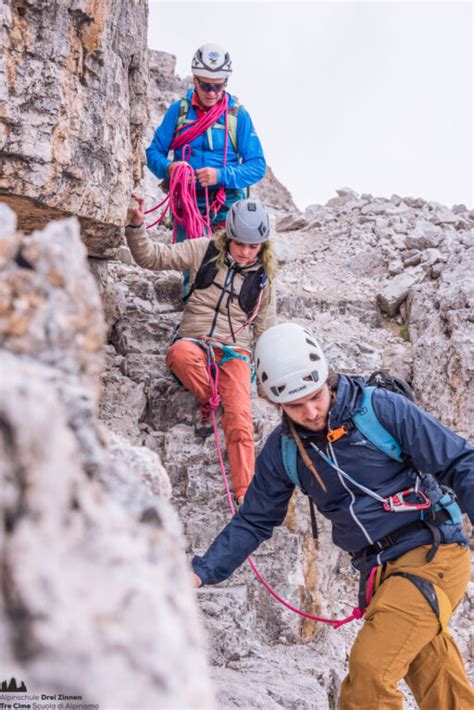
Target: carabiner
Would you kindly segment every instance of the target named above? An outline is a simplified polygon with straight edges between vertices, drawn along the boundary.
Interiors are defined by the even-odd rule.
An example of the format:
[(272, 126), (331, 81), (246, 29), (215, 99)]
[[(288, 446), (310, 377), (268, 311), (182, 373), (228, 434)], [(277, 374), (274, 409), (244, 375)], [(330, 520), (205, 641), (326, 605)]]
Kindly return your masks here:
[[(413, 487), (400, 492), (386, 498), (386, 501), (383, 506), (384, 510), (388, 512), (404, 512), (418, 510), (425, 510), (431, 506), (431, 501), (421, 489), (415, 490), (417, 489)], [(422, 498), (422, 501), (417, 503), (410, 503), (404, 499), (405, 497), (411, 494), (415, 494), (417, 496)]]

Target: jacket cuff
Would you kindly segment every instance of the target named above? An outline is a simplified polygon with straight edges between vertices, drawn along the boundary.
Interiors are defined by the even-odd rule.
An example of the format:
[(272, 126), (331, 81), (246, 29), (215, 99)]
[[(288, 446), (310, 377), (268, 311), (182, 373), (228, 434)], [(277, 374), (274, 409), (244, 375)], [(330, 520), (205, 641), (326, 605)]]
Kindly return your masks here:
[(146, 229), (144, 223), (138, 226), (132, 225), (127, 225), (125, 228), (125, 233), (127, 240), (129, 236), (133, 238), (143, 236), (147, 234)]
[(241, 496), (245, 496), (246, 493), (248, 489), (248, 485), (250, 484), (247, 484), (247, 485), (239, 487), (238, 487), (234, 490), (234, 494), (235, 498), (237, 498)]
[(202, 557), (194, 556), (191, 563), (194, 572), (201, 580), (203, 586), (208, 585), (208, 578), (205, 571), (203, 562), (202, 561)]

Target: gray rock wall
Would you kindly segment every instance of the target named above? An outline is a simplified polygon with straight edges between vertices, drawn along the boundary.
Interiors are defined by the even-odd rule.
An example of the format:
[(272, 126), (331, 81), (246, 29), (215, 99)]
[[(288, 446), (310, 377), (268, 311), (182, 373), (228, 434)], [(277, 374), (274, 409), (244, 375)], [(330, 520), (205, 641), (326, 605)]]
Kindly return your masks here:
[(90, 0), (25, 0), (21, 2), (3, 0), (0, 4), (0, 30), (3, 49), (0, 58), (0, 157), (2, 165), (0, 196), (17, 212), (20, 228), (27, 230), (46, 225), (51, 219), (70, 214), (78, 216), (82, 223), (82, 234), (91, 254), (107, 254), (121, 242), (121, 226), (125, 223), (127, 202), (135, 183), (140, 179), (144, 157), (142, 138), (147, 119), (148, 68), (146, 43), (147, 15), (147, 0), (97, 2)]

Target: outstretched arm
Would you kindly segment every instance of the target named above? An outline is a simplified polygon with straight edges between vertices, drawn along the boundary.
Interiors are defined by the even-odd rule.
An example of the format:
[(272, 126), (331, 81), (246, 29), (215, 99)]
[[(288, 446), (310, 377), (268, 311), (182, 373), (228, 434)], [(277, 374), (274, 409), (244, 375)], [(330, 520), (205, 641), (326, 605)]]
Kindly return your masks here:
[(125, 231), (126, 239), (134, 259), (138, 265), (151, 270), (170, 270), (185, 271), (198, 268), (206, 251), (209, 242), (206, 238), (185, 241), (181, 243), (170, 245), (166, 245), (151, 241), (147, 235), (144, 223), (144, 198), (132, 194), (132, 196), (137, 204), (129, 210), (129, 223)]
[(286, 475), (281, 462), (280, 441), (280, 428), (277, 428), (270, 437), (261, 453), (257, 459), (255, 475), (247, 491), (243, 504), (231, 521), (216, 538), (203, 556), (195, 556), (192, 562), (196, 586), (200, 586), (199, 582), (206, 584), (216, 584), (229, 577), (256, 548), (265, 540), (271, 537), (274, 527), (283, 523), (294, 487)]

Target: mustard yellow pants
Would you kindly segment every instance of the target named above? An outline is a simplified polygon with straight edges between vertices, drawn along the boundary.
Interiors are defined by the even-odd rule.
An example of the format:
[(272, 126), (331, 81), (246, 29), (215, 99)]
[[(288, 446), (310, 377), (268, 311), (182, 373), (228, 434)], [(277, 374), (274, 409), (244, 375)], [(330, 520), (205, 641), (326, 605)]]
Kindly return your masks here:
[(407, 572), (429, 580), (446, 594), (453, 610), (462, 599), (470, 576), (470, 557), (468, 549), (455, 544), (441, 546), (431, 563), (426, 563), (425, 556), (430, 546), (423, 546), (413, 549), (396, 560), (387, 564), (385, 581), (377, 588), (365, 614), (365, 622), (354, 643), (349, 659), (349, 672), (342, 685), (339, 710), (403, 710), (403, 694), (397, 690), (397, 683), (403, 678), (410, 688), (421, 710), (474, 710), (474, 692), (468, 680), (458, 648), (449, 633), (442, 631), (439, 620), (418, 588), (406, 578), (389, 575), (399, 571)]

